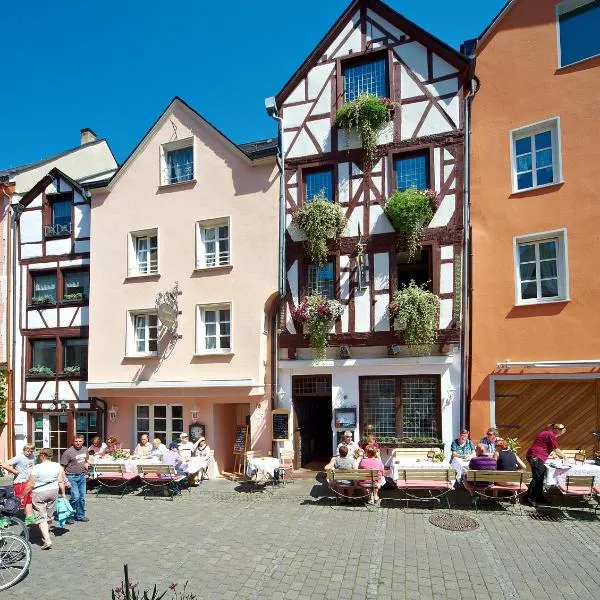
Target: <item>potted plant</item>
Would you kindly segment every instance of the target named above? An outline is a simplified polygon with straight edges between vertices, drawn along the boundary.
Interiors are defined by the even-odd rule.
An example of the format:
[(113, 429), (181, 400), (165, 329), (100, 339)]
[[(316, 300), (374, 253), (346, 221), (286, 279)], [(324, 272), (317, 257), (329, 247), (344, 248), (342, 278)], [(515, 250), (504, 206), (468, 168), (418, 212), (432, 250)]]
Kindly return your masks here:
[(293, 222), (306, 236), (305, 246), (310, 260), (321, 265), (326, 262), (328, 255), (328, 246), (331, 241), (338, 243), (348, 222), (339, 204), (328, 201), (321, 192), (311, 201), (304, 204), (293, 216)]
[(320, 295), (312, 295), (303, 299), (299, 306), (292, 310), (292, 318), (299, 323), (305, 326), (310, 345), (314, 350), (316, 359), (321, 360), (325, 358), (329, 340), (330, 332), (334, 322), (343, 314), (344, 308), (337, 300), (330, 300)]
[(347, 134), (355, 129), (360, 137), (361, 145), (365, 155), (365, 162), (370, 165), (374, 162), (377, 145), (377, 135), (384, 125), (391, 121), (395, 104), (391, 100), (367, 94), (363, 94), (354, 100), (346, 103), (338, 110), (336, 117), (336, 125), (345, 130)]
[(68, 375), (80, 375), (81, 371), (81, 367), (76, 365), (72, 365), (74, 366), (68, 366), (64, 367), (63, 372), (63, 374)]
[(50, 376), (54, 375), (54, 371), (49, 367), (41, 365), (36, 365), (29, 368), (28, 373), (31, 375), (45, 375)]
[(403, 234), (407, 251), (410, 259), (414, 256), (420, 240), (423, 229), (428, 225), (434, 214), (436, 206), (436, 194), (431, 190), (419, 190), (414, 187), (403, 191), (396, 191), (386, 202), (384, 206), (384, 212), (396, 230)]
[(33, 296), (32, 299), (32, 303), (33, 305), (37, 305), (54, 304), (55, 302), (55, 298), (50, 295), (41, 295), (37, 296)]
[(83, 299), (83, 293), (81, 292), (77, 292), (73, 293), (65, 293), (63, 296), (63, 301), (66, 302), (71, 302), (82, 301)]
[(518, 438), (505, 438), (505, 440), (508, 446), (508, 449), (516, 454), (517, 450), (521, 447), (518, 445)]
[(404, 340), (412, 356), (420, 356), (430, 354), (436, 340), (439, 315), (439, 298), (424, 286), (418, 286), (412, 279), (408, 286), (404, 285), (401, 290), (395, 293), (389, 307), (389, 315), (395, 329), (403, 332)]
[[(385, 448), (408, 447), (430, 447), (443, 445), (443, 441), (438, 438), (432, 437), (406, 437), (386, 436), (376, 437), (378, 445)], [(361, 439), (361, 443), (367, 441), (367, 436), (363, 436)]]

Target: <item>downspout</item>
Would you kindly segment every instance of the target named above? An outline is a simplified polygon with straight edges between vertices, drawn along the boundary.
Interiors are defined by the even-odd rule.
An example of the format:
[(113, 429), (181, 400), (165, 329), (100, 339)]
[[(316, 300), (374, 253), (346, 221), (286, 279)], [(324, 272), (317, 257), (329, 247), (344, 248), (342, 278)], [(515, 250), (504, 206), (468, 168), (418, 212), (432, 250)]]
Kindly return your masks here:
[(475, 63), (472, 55), (469, 69), (469, 90), (465, 98), (464, 111), (465, 142), (464, 147), (463, 208), (463, 225), (464, 231), (462, 249), (462, 293), (461, 322), (461, 379), (460, 402), (460, 430), (466, 426), (467, 414), (467, 399), (471, 392), (467, 394), (470, 366), (466, 363), (470, 362), (471, 336), (471, 267), (471, 233), (470, 210), (470, 153), (471, 149), (470, 138), (471, 112), (471, 102), (479, 88), (479, 81), (473, 74)]

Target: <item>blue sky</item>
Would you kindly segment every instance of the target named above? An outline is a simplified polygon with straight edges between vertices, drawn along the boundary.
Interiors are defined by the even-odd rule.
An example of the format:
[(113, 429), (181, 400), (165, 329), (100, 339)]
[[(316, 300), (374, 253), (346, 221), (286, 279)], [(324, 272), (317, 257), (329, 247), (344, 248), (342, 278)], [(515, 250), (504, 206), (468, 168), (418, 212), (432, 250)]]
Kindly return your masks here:
[[(0, 115), (0, 169), (36, 161), (79, 144), (79, 129), (90, 126), (100, 137), (107, 137), (118, 161), (122, 162), (175, 95), (181, 97), (237, 143), (275, 136), (276, 124), (264, 113), (264, 98), (279, 91), (349, 3), (349, 0), (291, 0), (275, 3), (267, 0), (216, 2), (205, 0), (182, 0), (173, 3), (155, 0), (55, 0), (51, 9), (48, 0), (5, 1), (1, 14), (2, 20)], [(477, 36), (504, 5), (504, 0), (387, 0), (391, 7), (455, 48), (466, 39)]]

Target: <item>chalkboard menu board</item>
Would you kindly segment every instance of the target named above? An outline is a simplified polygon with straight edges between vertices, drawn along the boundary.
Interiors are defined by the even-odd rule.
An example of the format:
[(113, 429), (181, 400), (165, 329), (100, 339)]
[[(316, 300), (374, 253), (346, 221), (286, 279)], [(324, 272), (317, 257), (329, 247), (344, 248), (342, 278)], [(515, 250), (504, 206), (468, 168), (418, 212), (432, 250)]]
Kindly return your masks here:
[(238, 453), (242, 454), (246, 452), (247, 446), (248, 426), (237, 426), (235, 430), (234, 453)]
[(289, 440), (289, 418), (290, 414), (288, 410), (282, 409), (277, 409), (272, 411), (272, 441), (285, 441)]

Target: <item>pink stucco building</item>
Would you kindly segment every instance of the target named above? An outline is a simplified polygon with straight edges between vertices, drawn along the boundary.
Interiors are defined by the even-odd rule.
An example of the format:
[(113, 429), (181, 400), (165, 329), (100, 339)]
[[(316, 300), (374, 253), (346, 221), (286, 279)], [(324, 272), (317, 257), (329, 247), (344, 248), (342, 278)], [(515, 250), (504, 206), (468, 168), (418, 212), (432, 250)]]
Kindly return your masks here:
[(271, 381), (271, 316), (276, 307), (277, 285), (278, 187), (275, 140), (238, 146), (232, 142), (180, 99), (175, 98), (133, 151), (109, 183), (92, 191), (92, 265), (90, 286), (94, 291), (90, 312), (89, 395), (106, 405), (106, 437), (114, 434), (125, 447), (133, 447), (140, 434), (146, 432), (168, 443), (195, 424), (204, 426), (205, 436), (215, 452), (215, 465), (221, 472), (232, 469), (235, 426), (249, 425), (249, 449), (271, 449), (270, 409), (273, 392)]

